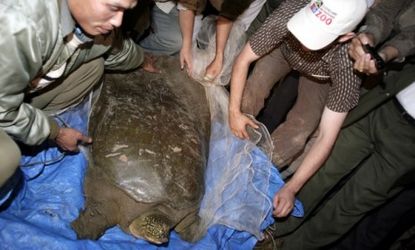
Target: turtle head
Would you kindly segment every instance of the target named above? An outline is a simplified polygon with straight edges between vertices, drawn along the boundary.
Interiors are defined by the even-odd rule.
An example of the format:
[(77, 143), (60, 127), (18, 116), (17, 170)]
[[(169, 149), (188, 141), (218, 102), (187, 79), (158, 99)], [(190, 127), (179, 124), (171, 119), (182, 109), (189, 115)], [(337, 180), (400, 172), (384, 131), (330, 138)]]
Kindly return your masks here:
[(171, 220), (165, 215), (156, 213), (142, 215), (133, 220), (133, 222), (129, 225), (129, 229), (132, 235), (136, 237), (143, 238), (146, 240), (155, 244), (162, 244), (168, 242), (169, 238), (169, 233), (172, 226)]

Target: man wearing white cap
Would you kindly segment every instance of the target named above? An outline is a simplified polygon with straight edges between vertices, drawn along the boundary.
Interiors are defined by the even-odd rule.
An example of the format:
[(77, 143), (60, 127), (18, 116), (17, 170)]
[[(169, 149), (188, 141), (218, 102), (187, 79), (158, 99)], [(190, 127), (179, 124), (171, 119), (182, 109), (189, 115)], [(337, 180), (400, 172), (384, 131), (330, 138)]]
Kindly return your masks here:
[[(297, 109), (297, 116), (305, 115), (310, 109), (317, 114), (320, 102), (324, 103), (324, 107), (319, 124), (319, 131), (315, 142), (294, 175), (274, 197), (274, 216), (279, 217), (286, 217), (292, 209), (295, 196), (307, 181), (321, 166), (327, 158), (340, 130), (342, 124), (348, 112), (357, 105), (361, 80), (353, 71), (353, 64), (350, 60), (347, 53), (347, 46), (343, 43), (353, 37), (353, 31), (363, 18), (367, 10), (366, 0), (314, 0), (310, 2), (305, 0), (286, 1), (272, 13), (262, 27), (251, 38), (238, 58), (233, 68), (229, 109), (230, 113), (229, 121), (231, 129), (235, 135), (241, 138), (248, 138), (246, 126), (258, 127), (255, 123), (241, 112), (241, 105), (243, 111), (255, 115), (259, 112), (275, 81), (281, 78), (294, 69), (301, 73), (299, 95), (293, 109)], [(251, 80), (245, 81), (250, 63), (269, 53), (275, 61), (267, 68), (275, 73), (274, 81), (265, 82), (261, 81), (262, 72), (254, 70)], [(318, 84), (325, 84), (327, 97), (324, 95), (324, 86), (320, 92), (314, 93), (313, 88), (320, 88)], [(298, 118), (298, 124), (292, 124), (300, 128), (305, 127)], [(293, 140), (297, 140), (298, 135), (291, 134)], [(276, 147), (280, 141), (273, 139)], [(313, 98), (318, 98), (317, 103), (313, 102)], [(301, 113), (298, 105), (304, 108)], [(305, 84), (309, 84), (314, 87), (310, 88)], [(303, 104), (303, 98), (307, 99)]]

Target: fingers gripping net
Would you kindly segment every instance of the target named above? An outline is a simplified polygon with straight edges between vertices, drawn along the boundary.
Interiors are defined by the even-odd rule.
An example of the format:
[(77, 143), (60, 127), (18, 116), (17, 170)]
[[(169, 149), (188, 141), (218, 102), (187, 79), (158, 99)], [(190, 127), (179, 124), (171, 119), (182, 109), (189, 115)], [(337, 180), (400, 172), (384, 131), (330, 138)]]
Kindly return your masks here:
[[(210, 225), (219, 224), (225, 225), (237, 230), (246, 231), (254, 235), (260, 240), (262, 236), (260, 226), (266, 216), (272, 208), (272, 203), (267, 194), (272, 164), (268, 161), (260, 163), (253, 161), (252, 152), (259, 149), (254, 143), (248, 140), (241, 140), (235, 137), (230, 130), (228, 124), (228, 93), (223, 86), (211, 86), (206, 88), (207, 95), (211, 113), (211, 133), (209, 157), (207, 169), (205, 175), (205, 185), (206, 189), (199, 214), (201, 218), (201, 222), (199, 230), (199, 235), (204, 235)], [(255, 135), (255, 142), (260, 143), (265, 150), (272, 151), (272, 145), (269, 134), (263, 124), (259, 129), (249, 134)]]

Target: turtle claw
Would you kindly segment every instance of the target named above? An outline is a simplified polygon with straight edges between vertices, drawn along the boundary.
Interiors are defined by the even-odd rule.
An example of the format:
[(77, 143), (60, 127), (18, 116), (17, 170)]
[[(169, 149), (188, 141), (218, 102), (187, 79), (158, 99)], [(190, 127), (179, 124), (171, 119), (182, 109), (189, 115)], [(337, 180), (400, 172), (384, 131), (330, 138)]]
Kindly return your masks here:
[(138, 238), (142, 238), (152, 243), (157, 244), (162, 244), (168, 242), (169, 238), (169, 234), (171, 227), (170, 225), (171, 223), (170, 219), (166, 216), (161, 214), (149, 214), (140, 216), (133, 220), (131, 224), (129, 225), (129, 229), (132, 235)]

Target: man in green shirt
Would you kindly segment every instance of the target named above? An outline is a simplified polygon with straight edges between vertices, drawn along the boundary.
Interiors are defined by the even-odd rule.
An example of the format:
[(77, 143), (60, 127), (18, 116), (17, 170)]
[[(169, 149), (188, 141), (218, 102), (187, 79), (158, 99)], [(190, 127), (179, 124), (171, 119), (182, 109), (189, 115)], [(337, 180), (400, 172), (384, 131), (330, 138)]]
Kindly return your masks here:
[(21, 154), (16, 142), (28, 145), (38, 145), (47, 140), (53, 140), (62, 151), (78, 151), (78, 143), (91, 143), (93, 139), (72, 128), (60, 127), (50, 115), (80, 103), (89, 92), (101, 81), (104, 69), (117, 70), (127, 70), (136, 68), (143, 63), (143, 51), (130, 40), (122, 39), (117, 29), (121, 24), (124, 11), (137, 5), (137, 0), (53, 0), (49, 1), (33, 0), (5, 0), (0, 3), (0, 49), (1, 53), (0, 60), (0, 186), (4, 185), (18, 166)]

